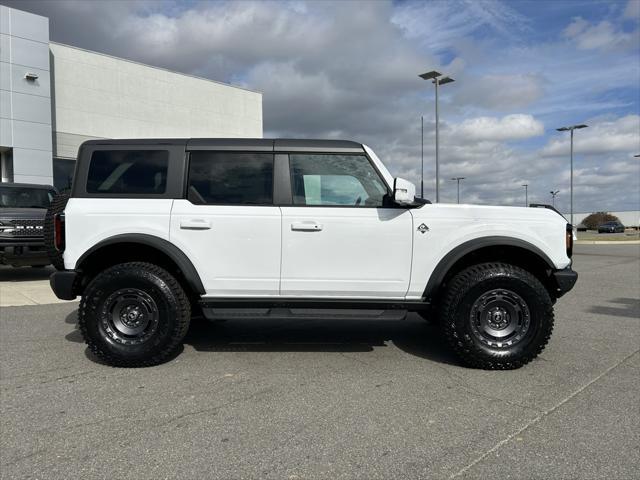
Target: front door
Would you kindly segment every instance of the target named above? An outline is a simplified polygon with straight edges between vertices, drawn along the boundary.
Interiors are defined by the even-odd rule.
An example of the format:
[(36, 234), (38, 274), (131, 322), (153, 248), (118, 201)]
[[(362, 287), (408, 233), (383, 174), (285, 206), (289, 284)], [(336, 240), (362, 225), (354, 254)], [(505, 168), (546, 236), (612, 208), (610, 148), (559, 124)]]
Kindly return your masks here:
[(206, 296), (226, 297), (239, 296), (277, 296), (279, 292), (281, 249), (281, 209), (273, 204), (273, 181), (274, 159), (273, 153), (256, 153), (193, 151), (190, 157), (187, 200), (174, 200), (171, 218), (170, 235), (171, 241), (188, 255), (198, 271), (206, 291)]
[(293, 206), (282, 206), (282, 267), (280, 293), (282, 297), (377, 298), (403, 298), (406, 294), (410, 279), (412, 251), (412, 215), (407, 209), (385, 205), (388, 188), (365, 154), (291, 154), (289, 158), (293, 199)]

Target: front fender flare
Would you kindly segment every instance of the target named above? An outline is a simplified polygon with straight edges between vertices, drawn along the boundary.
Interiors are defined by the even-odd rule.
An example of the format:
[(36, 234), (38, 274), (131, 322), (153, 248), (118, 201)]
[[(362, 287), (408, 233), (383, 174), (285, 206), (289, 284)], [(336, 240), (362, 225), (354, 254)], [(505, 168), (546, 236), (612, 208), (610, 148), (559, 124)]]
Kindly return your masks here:
[(521, 248), (529, 251), (537, 256), (546, 263), (549, 269), (555, 270), (556, 268), (551, 259), (538, 247), (528, 242), (516, 238), (499, 236), (489, 236), (475, 239), (466, 242), (456, 247), (444, 256), (437, 265), (431, 275), (424, 291), (423, 296), (426, 300), (432, 298), (442, 284), (447, 274), (456, 263), (465, 256), (477, 250), (488, 247), (508, 246)]

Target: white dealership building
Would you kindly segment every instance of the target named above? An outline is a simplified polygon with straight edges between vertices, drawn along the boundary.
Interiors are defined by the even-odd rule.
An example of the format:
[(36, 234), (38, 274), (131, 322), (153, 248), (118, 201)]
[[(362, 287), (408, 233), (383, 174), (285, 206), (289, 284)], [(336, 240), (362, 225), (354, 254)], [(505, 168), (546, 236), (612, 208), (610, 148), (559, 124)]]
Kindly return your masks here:
[(2, 182), (53, 184), (64, 189), (70, 181), (79, 145), (85, 140), (103, 138), (258, 137), (262, 137), (262, 95), (258, 92), (142, 64), (49, 41), (49, 19), (0, 5), (0, 167)]

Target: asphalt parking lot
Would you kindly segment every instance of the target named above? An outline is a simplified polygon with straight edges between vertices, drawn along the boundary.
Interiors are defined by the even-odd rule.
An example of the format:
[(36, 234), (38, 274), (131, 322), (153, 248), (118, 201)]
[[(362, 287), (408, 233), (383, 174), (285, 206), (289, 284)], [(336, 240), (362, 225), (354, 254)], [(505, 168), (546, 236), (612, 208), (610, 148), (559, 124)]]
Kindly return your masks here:
[(136, 370), (116, 369), (96, 363), (87, 352), (75, 326), (77, 302), (2, 308), (0, 318), (0, 478), (129, 478), (133, 479), (178, 478), (370, 479), (379, 478), (596, 478), (637, 479), (640, 463), (640, 245), (578, 245), (574, 265), (581, 276), (575, 289), (556, 304), (556, 328), (550, 344), (537, 360), (517, 371), (488, 372), (461, 368), (440, 341), (435, 328), (415, 316), (403, 322), (267, 321), (233, 321), (217, 324), (194, 323), (182, 353), (164, 366)]

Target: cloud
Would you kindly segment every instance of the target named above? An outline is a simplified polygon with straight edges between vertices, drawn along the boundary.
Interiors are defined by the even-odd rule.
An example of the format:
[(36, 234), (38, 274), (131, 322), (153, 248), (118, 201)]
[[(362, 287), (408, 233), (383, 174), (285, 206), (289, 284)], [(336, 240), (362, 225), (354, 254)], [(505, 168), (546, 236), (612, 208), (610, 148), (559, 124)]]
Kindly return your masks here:
[(543, 93), (542, 76), (534, 74), (513, 74), (511, 75), (486, 75), (479, 78), (472, 78), (468, 75), (461, 79), (461, 88), (455, 93), (454, 102), (459, 105), (475, 106), (490, 109), (510, 110), (509, 109), (526, 107), (541, 97)]
[(625, 8), (623, 15), (623, 19), (628, 19), (635, 20), (636, 22), (640, 21), (640, 1), (636, 0), (629, 0)]
[(544, 132), (544, 127), (542, 123), (535, 119), (531, 115), (521, 114), (512, 114), (502, 118), (488, 117), (481, 117), (464, 120), (461, 124), (453, 128), (453, 135), (473, 141), (492, 141), (496, 142), (516, 140), (520, 140), (542, 135)]
[[(589, 128), (575, 131), (574, 152), (578, 154), (598, 154), (614, 152), (640, 152), (640, 115), (629, 115), (615, 120), (601, 121), (597, 123), (588, 122)], [(551, 140), (540, 152), (545, 156), (553, 156), (566, 155), (570, 148), (570, 137), (566, 132), (560, 136)]]
[(604, 20), (594, 25), (581, 17), (576, 17), (566, 28), (563, 33), (568, 38), (574, 41), (579, 49), (585, 50), (602, 49), (608, 50), (618, 48), (625, 49), (637, 46), (640, 39), (640, 31), (627, 32), (617, 29), (609, 20)]
[(441, 69), (457, 80), (440, 91), (440, 155), (442, 200), (455, 201), (456, 188), (452, 176), (466, 176), (462, 186), (463, 200), (478, 203), (521, 204), (525, 201), (522, 183), (529, 183), (530, 201), (550, 202), (548, 190), (561, 189), (557, 203), (565, 209), (569, 182), (568, 137), (553, 130), (559, 125), (585, 122), (591, 127), (576, 134), (576, 209), (604, 209), (638, 208), (640, 194), (638, 162), (631, 156), (640, 152), (637, 139), (640, 71), (634, 34), (637, 0), (603, 14), (598, 4), (555, 3), (556, 8), (528, 9), (518, 2), (463, 0), (442, 2), (392, 1), (218, 1), (62, 1), (0, 0), (4, 4), (50, 17), (52, 40), (216, 80), (226, 81), (262, 91), (265, 136), (351, 138), (371, 145), (394, 174), (419, 183), (421, 152), (420, 116), (425, 118), (425, 184), (427, 197), (434, 198), (434, 130), (433, 87), (416, 76), (429, 69)]

